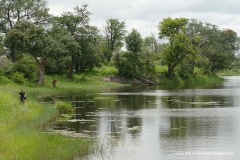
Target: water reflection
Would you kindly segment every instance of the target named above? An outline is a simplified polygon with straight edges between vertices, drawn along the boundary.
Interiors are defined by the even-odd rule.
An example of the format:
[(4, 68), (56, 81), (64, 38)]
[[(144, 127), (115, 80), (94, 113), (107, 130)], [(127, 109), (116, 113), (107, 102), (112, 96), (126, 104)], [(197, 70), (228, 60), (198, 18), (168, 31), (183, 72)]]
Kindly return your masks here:
[[(58, 129), (74, 131), (78, 133), (83, 133), (96, 138), (100, 140), (93, 152), (88, 158), (92, 160), (105, 159), (128, 159), (135, 160), (149, 159), (153, 160), (166, 159), (207, 159), (211, 160), (218, 159), (225, 159), (234, 160), (239, 156), (240, 144), (240, 120), (239, 116), (240, 112), (240, 81), (240, 77), (227, 77), (225, 83), (216, 87), (205, 89), (194, 89), (160, 90), (152, 87), (144, 88), (139, 87), (132, 90), (129, 87), (102, 93), (94, 93), (90, 94), (74, 93), (62, 97), (62, 99), (70, 101), (75, 109), (75, 114), (66, 116), (69, 118), (62, 118), (53, 124), (54, 128)], [(227, 155), (210, 155), (214, 153), (222, 153), (224, 152), (230, 153)]]
[(178, 108), (201, 108), (218, 107), (224, 107), (231, 106), (230, 101), (228, 101), (229, 97), (219, 96), (169, 96), (165, 97), (166, 96), (162, 97), (162, 102), (164, 106), (171, 109)]

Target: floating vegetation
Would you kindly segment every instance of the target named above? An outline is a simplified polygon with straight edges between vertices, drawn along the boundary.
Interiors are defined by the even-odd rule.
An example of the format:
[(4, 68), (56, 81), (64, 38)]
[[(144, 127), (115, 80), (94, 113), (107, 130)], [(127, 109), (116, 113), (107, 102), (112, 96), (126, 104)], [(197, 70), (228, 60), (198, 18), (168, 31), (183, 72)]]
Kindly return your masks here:
[(109, 108), (98, 108), (98, 110), (107, 110)]
[(61, 130), (47, 130), (49, 131), (44, 133), (53, 134), (58, 134), (64, 136), (76, 138), (92, 138), (87, 134), (82, 133), (78, 133), (75, 131)]
[(108, 119), (107, 120), (107, 121), (112, 122), (121, 122), (121, 120)]
[(91, 120), (83, 119), (72, 119), (70, 120), (66, 120), (69, 122), (95, 122), (95, 120)]
[(142, 127), (139, 126), (135, 126), (130, 128), (128, 127), (126, 127), (125, 130), (131, 131), (138, 130)]
[(161, 101), (146, 101), (150, 104), (155, 105), (161, 104)]
[(222, 103), (224, 102), (214, 101), (208, 101), (208, 102), (200, 100), (196, 102), (190, 102), (178, 100), (172, 99), (171, 100), (167, 100), (168, 102), (172, 102), (172, 104), (177, 103), (185, 104), (198, 105), (207, 105), (214, 106), (212, 105), (217, 106), (223, 106), (221, 105), (225, 104), (229, 102), (226, 102)]
[(86, 117), (96, 117), (98, 115), (86, 115)]
[(98, 100), (106, 100), (111, 98), (107, 97), (104, 97), (98, 96), (100, 97), (96, 97), (93, 99)]

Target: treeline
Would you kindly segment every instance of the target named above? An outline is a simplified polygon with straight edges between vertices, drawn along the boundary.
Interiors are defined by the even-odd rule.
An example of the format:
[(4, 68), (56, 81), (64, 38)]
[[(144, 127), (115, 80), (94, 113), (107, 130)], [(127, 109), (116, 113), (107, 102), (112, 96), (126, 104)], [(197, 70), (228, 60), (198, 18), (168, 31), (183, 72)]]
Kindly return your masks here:
[(228, 29), (221, 30), (215, 25), (208, 23), (203, 23), (194, 19), (178, 18), (174, 19), (170, 18), (166, 18), (161, 21), (158, 26), (159, 32), (157, 36), (153, 34), (143, 38), (139, 32), (133, 28), (129, 34), (126, 30), (126, 23), (117, 19), (107, 19), (102, 35), (99, 29), (95, 26), (90, 25), (90, 13), (86, 5), (74, 8), (73, 12), (65, 12), (58, 16), (53, 16), (48, 13), (48, 9), (47, 2), (43, 0), (1, 0), (0, 5), (0, 52), (1, 56), (0, 61), (0, 74), (19, 81), (21, 78), (36, 79), (39, 84), (43, 84), (45, 72), (49, 74), (65, 74), (70, 79), (74, 78), (74, 73), (81, 72), (105, 65), (116, 66), (119, 76), (128, 77), (138, 77), (147, 78), (155, 81), (164, 77), (171, 79), (176, 76), (185, 79), (189, 78), (198, 74), (214, 74), (218, 71), (233, 67), (239, 66), (238, 63), (237, 53), (239, 49), (239, 39), (235, 31)]

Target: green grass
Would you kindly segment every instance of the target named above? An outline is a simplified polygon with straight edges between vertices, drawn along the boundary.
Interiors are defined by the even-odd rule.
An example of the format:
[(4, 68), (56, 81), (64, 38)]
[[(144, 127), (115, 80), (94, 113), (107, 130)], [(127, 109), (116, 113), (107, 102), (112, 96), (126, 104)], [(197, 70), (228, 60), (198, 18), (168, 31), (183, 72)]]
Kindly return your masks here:
[(223, 82), (223, 78), (219, 77), (220, 76), (208, 75), (199, 75), (195, 77), (193, 76), (192, 76), (185, 80), (181, 79), (180, 77), (176, 76), (172, 79), (170, 80), (166, 78), (161, 79), (158, 83), (163, 87), (161, 88), (172, 89), (177, 89), (187, 87), (203, 87), (209, 85), (218, 84), (222, 82)]
[[(69, 107), (66, 102), (59, 102), (55, 104), (45, 104), (39, 103), (40, 97), (44, 97), (72, 92), (102, 92), (109, 88), (122, 86), (119, 84), (101, 81), (103, 75), (115, 72), (113, 68), (108, 67), (108, 71), (105, 72), (97, 70), (90, 71), (83, 74), (75, 74), (74, 79), (72, 80), (68, 79), (64, 76), (56, 75), (45, 75), (45, 85), (39, 85), (34, 82), (29, 81), (23, 85), (17, 84), (2, 76), (0, 78), (0, 93), (1, 97), (0, 102), (0, 145), (0, 160), (25, 160), (29, 159), (34, 160), (72, 160), (74, 156), (85, 157), (89, 152), (94, 142), (88, 138), (74, 138), (57, 134), (50, 134), (45, 131), (45, 127), (48, 126), (49, 122), (58, 116), (59, 112), (56, 106), (63, 105)], [(18, 94), (21, 89), (26, 93), (27, 97), (25, 104), (21, 104), (18, 99)], [(52, 85), (52, 80), (57, 78), (57, 86), (55, 89)]]
[(45, 87), (49, 87), (52, 88), (52, 79), (56, 79), (57, 81), (57, 88), (56, 86), (55, 91), (57, 90), (61, 91), (62, 90), (85, 90), (89, 91), (89, 92), (98, 90), (100, 91), (105, 88), (116, 87), (122, 86), (119, 84), (108, 82), (101, 81), (102, 78), (104, 78), (100, 75), (98, 75), (98, 72), (94, 71), (90, 71), (90, 72), (75, 74), (73, 80), (69, 79), (68, 79), (64, 76), (53, 75), (49, 76), (45, 76)]
[(55, 135), (35, 133), (30, 134), (16, 133), (14, 132), (5, 136), (1, 136), (0, 155), (0, 160), (11, 160), (15, 159), (20, 160), (29, 160), (27, 159), (36, 160), (68, 160), (73, 159), (73, 155), (77, 156), (82, 157), (88, 153), (89, 153), (90, 144), (89, 141), (83, 140), (79, 138), (64, 137), (60, 135)]
[(233, 69), (229, 70), (231, 69), (226, 69), (226, 70), (218, 72), (218, 75), (223, 76), (233, 76), (240, 75), (240, 70), (238, 69)]
[[(88, 154), (92, 143), (88, 138), (73, 138), (59, 135), (55, 134), (50, 134), (45, 132), (41, 132), (44, 126), (53, 118), (58, 114), (58, 110), (52, 105), (44, 105), (33, 100), (27, 100), (25, 104), (21, 104), (16, 97), (8, 93), (1, 91), (0, 93), (1, 97), (0, 102), (0, 116), (1, 114), (0, 121), (0, 160), (25, 160), (29, 159), (34, 160), (67, 160), (73, 159), (74, 156), (78, 156), (82, 157)], [(8, 88), (8, 90), (16, 90), (13, 88)]]

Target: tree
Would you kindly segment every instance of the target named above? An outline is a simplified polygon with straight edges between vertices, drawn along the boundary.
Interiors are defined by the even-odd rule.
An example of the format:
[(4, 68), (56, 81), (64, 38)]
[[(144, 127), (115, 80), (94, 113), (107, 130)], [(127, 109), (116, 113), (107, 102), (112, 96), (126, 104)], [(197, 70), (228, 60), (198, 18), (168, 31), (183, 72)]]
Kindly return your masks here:
[[(136, 29), (132, 29), (132, 32), (127, 35), (125, 39), (127, 51), (121, 52), (114, 55), (114, 64), (118, 70), (118, 74), (121, 76), (125, 77), (129, 77), (133, 78), (134, 77), (146, 81), (145, 77), (146, 78), (150, 79), (148, 78), (154, 77), (155, 70), (155, 66), (154, 62), (156, 54), (155, 53), (151, 53), (148, 49), (143, 50), (142, 43), (143, 45), (143, 41), (140, 34)], [(148, 79), (148, 83), (150, 82)]]
[(126, 44), (126, 47), (128, 51), (130, 51), (132, 56), (131, 56), (129, 60), (132, 64), (133, 68), (133, 76), (136, 76), (137, 72), (136, 73), (137, 66), (139, 63), (139, 55), (142, 49), (142, 39), (140, 34), (136, 29), (132, 29), (132, 32), (127, 36), (125, 40)]
[(156, 53), (157, 55), (158, 51), (158, 43), (156, 38), (152, 33), (151, 36), (148, 36), (144, 38), (143, 43), (143, 47), (146, 51), (152, 53)]
[(0, 56), (5, 53), (4, 44), (3, 40), (3, 36), (0, 35)]
[[(20, 21), (27, 21), (31, 22), (35, 24), (43, 24), (47, 22), (49, 18), (48, 10), (46, 1), (42, 0), (1, 0), (0, 3), (0, 11), (1, 9), (0, 16), (0, 31), (3, 35), (7, 33), (14, 28), (15, 24), (19, 22)], [(10, 48), (9, 49), (9, 58), (14, 62), (16, 61), (16, 57), (17, 51), (16, 53), (15, 48), (14, 46)]]
[(108, 19), (106, 22), (105, 31), (105, 35), (107, 46), (107, 51), (105, 52), (105, 56), (108, 62), (109, 62), (112, 56), (114, 51), (118, 48), (121, 48), (123, 45), (124, 36), (126, 32), (125, 26), (125, 22), (123, 21), (121, 22), (117, 19)]
[(164, 51), (164, 56), (163, 58), (168, 67), (167, 78), (172, 79), (174, 69), (177, 66), (189, 55), (192, 54), (192, 46), (189, 39), (186, 34), (186, 27), (188, 20), (184, 18), (175, 18), (177, 19), (165, 18), (159, 25), (159, 37), (162, 38), (167, 38), (169, 41), (169, 45)]
[[(33, 23), (27, 22), (19, 22), (12, 30), (8, 32), (6, 41), (9, 42), (13, 39), (17, 41), (21, 42), (22, 46), (15, 47), (20, 51), (28, 53), (33, 56), (36, 62), (37, 68), (37, 78), (38, 84), (43, 84), (44, 82), (44, 71), (45, 65), (49, 57), (60, 57), (66, 55), (66, 54), (75, 50), (78, 50), (78, 45), (75, 41), (73, 37), (64, 29), (60, 27), (54, 27), (47, 31), (45, 30), (40, 26), (34, 25)], [(12, 32), (16, 32), (18, 34), (12, 34)], [(23, 35), (24, 36), (19, 36), (19, 35)]]
[(235, 52), (239, 49), (237, 33), (233, 31), (228, 29), (226, 30), (219, 30), (216, 26), (209, 24), (207, 24), (205, 33), (208, 41), (207, 42), (202, 51), (202, 55), (208, 59), (208, 63), (207, 67), (214, 75), (217, 70), (223, 70), (223, 69), (231, 67), (231, 63), (233, 62), (235, 56)]
[[(65, 28), (75, 39), (75, 40), (81, 36), (81, 30), (85, 30), (89, 23), (90, 18), (89, 17), (91, 13), (87, 10), (87, 5), (83, 5), (82, 8), (76, 7), (74, 8), (74, 12), (67, 12), (63, 13), (60, 17), (55, 17), (55, 22), (59, 25)], [(73, 79), (73, 75), (75, 66), (76, 64), (76, 60), (79, 59), (80, 53), (81, 55), (80, 50), (75, 50), (75, 52), (71, 52), (70, 55), (71, 55), (71, 59), (68, 72), (67, 73), (67, 77), (71, 79)]]
[[(21, 31), (17, 29), (13, 28), (13, 29), (9, 31), (6, 35), (5, 42), (4, 40), (5, 46), (5, 47), (9, 49), (10, 51), (10, 55), (13, 50), (14, 55), (11, 56), (14, 56), (14, 59), (20, 57), (22, 52), (24, 48), (25, 41), (27, 37), (26, 38), (26, 34), (25, 34)], [(19, 53), (17, 54), (14, 53)]]
[[(201, 58), (202, 60), (202, 55), (200, 54), (201, 52), (201, 48), (206, 44), (207, 40), (205, 36), (202, 33), (204, 29), (204, 26), (202, 22), (198, 21), (195, 19), (190, 19), (186, 27), (186, 33), (188, 37), (193, 48), (193, 54), (190, 55), (186, 58), (188, 58), (186, 61), (190, 67), (187, 69), (191, 72), (188, 73), (193, 74), (194, 72), (194, 70), (197, 63), (197, 61), (199, 65)], [(183, 70), (187, 70), (186, 68)], [(187, 65), (185, 64), (184, 64), (185, 66)]]
[(92, 68), (100, 66), (101, 59), (101, 55), (102, 55), (100, 51), (99, 40), (100, 38), (98, 32), (99, 32), (97, 28), (92, 26), (87, 25), (87, 26), (78, 29), (76, 40), (77, 41), (80, 47), (81, 55), (77, 57), (75, 68), (76, 71), (84, 71), (87, 69), (92, 69)]

